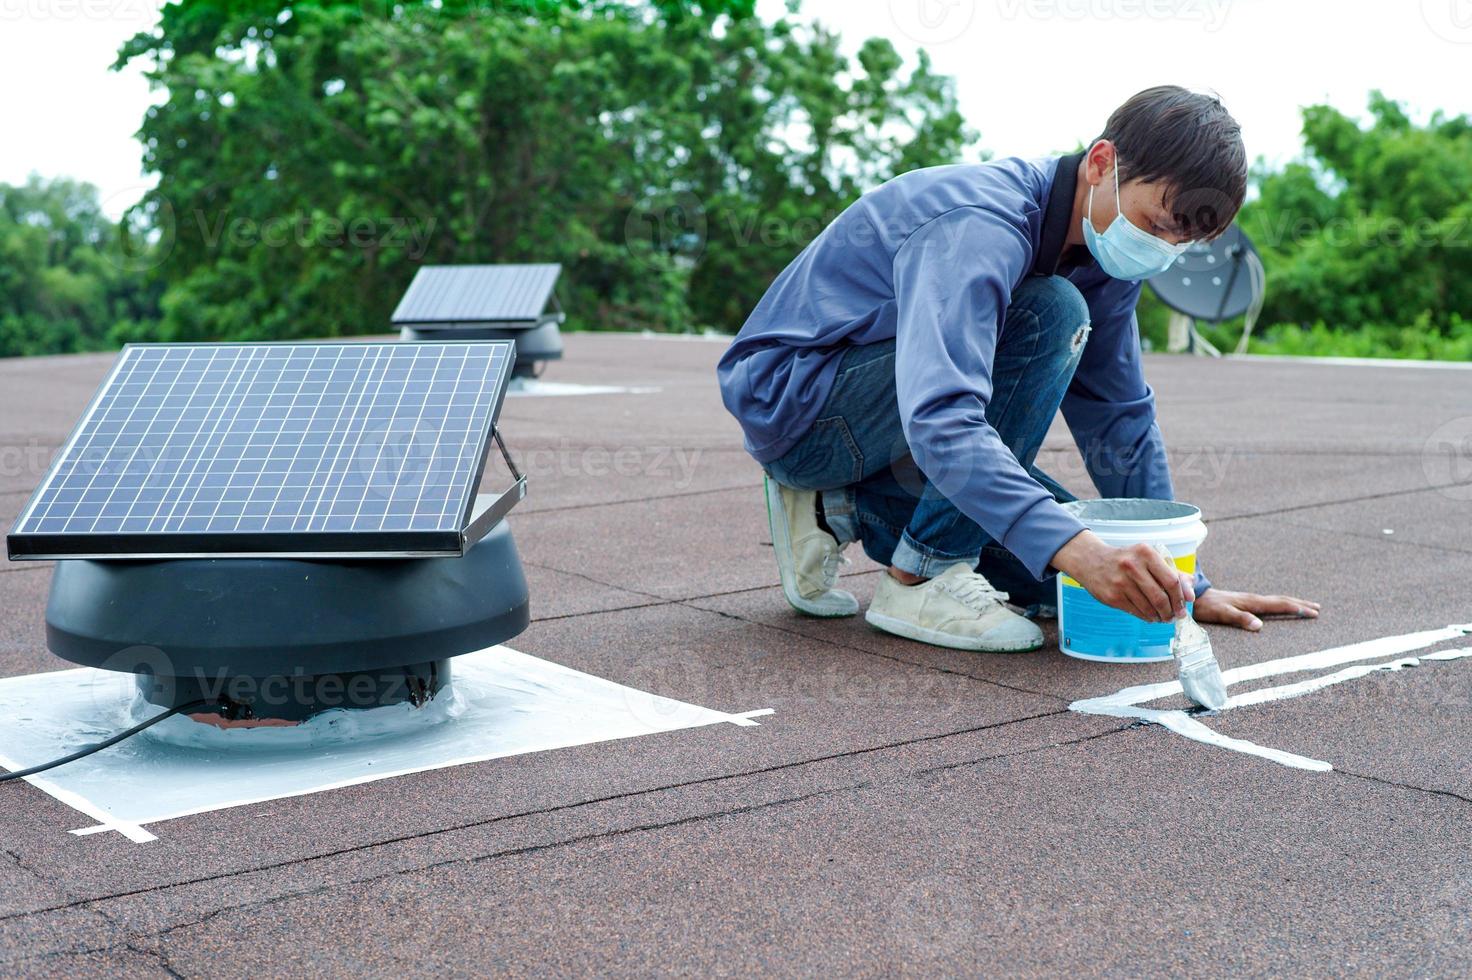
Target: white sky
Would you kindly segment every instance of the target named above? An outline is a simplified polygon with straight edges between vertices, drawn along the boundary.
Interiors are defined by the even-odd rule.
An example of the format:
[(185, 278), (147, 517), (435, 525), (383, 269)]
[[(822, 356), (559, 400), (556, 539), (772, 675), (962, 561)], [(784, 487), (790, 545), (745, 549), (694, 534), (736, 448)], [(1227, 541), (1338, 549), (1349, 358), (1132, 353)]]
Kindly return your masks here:
[[(806, 0), (802, 12), (838, 29), (851, 49), (867, 36), (886, 36), (907, 55), (923, 43), (939, 71), (956, 77), (962, 108), (985, 148), (999, 155), (1043, 155), (1094, 137), (1112, 108), (1136, 90), (1166, 81), (1217, 90), (1243, 125), (1250, 154), (1279, 162), (1298, 153), (1299, 106), (1326, 101), (1347, 112), (1362, 114), (1368, 90), (1379, 87), (1421, 116), (1438, 107), (1451, 113), (1472, 113), (1472, 0)], [(22, 182), (30, 172), (78, 177), (99, 185), (108, 212), (117, 215), (150, 183), (139, 173), (140, 150), (133, 136), (152, 97), (139, 73), (106, 71), (120, 42), (155, 22), (159, 0), (0, 0), (0, 182)], [(782, 12), (783, 0), (759, 0), (758, 11), (768, 16)]]

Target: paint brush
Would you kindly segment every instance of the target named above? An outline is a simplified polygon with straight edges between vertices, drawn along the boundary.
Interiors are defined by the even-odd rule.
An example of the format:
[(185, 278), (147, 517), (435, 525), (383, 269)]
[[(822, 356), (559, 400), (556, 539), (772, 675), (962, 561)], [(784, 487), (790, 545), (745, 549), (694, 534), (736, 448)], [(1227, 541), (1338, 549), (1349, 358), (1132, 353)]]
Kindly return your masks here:
[[(1224, 708), (1228, 700), (1222, 675), (1206, 631), (1195, 622), (1188, 612), (1175, 620), (1175, 632), (1171, 644), (1171, 652), (1178, 666), (1178, 675), (1184, 695), (1195, 704), (1211, 710)], [(1174, 567), (1173, 557), (1165, 546), (1157, 544), (1156, 549)]]
[(1221, 671), (1212, 649), (1208, 634), (1187, 614), (1175, 621), (1175, 634), (1170, 648), (1178, 666), (1178, 675), (1184, 694), (1194, 703), (1208, 709), (1218, 710), (1226, 706), (1228, 699)]

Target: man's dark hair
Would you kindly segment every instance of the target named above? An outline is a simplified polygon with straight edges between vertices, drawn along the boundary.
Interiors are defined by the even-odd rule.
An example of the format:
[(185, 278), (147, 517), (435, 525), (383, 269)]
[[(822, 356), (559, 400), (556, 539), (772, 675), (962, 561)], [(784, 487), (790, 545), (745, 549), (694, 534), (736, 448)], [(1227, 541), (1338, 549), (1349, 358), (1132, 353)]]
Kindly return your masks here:
[(1169, 85), (1155, 87), (1139, 92), (1114, 111), (1099, 138), (1113, 142), (1120, 161), (1119, 181), (1136, 179), (1146, 183), (1162, 183), (1169, 189), (1166, 203), (1184, 235), (1195, 240), (1215, 238), (1229, 226), (1246, 198), (1247, 160), (1240, 127), (1217, 97)]

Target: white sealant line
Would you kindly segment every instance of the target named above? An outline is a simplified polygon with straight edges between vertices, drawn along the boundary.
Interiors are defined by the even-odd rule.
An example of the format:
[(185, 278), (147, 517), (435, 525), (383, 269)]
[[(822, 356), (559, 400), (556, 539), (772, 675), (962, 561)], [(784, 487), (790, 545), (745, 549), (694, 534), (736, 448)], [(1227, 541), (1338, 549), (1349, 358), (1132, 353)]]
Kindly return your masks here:
[(1332, 765), (1327, 762), (1264, 746), (1248, 741), (1223, 735), (1209, 728), (1198, 719), (1183, 711), (1157, 711), (1150, 714), (1159, 716), (1147, 718), (1176, 733), (1200, 742), (1260, 757), (1290, 767), (1322, 772), (1332, 770)]
[(1383, 671), (1392, 672), (1406, 668), (1419, 666), (1425, 660), (1450, 660), (1472, 657), (1472, 647), (1443, 652), (1450, 655), (1410, 657), (1374, 664), (1358, 664), (1327, 675), (1277, 687), (1258, 689), (1230, 699), (1227, 707), (1240, 707), (1263, 703), (1269, 701), (1295, 698), (1347, 681), (1361, 678), (1372, 673)]
[[(1070, 709), (1084, 713), (1141, 720), (1159, 725), (1192, 740), (1260, 757), (1287, 766), (1313, 771), (1330, 771), (1334, 767), (1327, 762), (1219, 734), (1186, 711), (1144, 708), (1145, 703), (1183, 692), (1179, 680), (1122, 689), (1112, 695), (1072, 702)], [(1320, 669), (1413, 651), (1472, 633), (1472, 624), (1455, 624), (1442, 628), (1386, 637), (1296, 656), (1226, 670), (1222, 676), (1227, 685), (1281, 675)], [(1296, 697), (1381, 670), (1397, 670), (1429, 660), (1446, 661), (1472, 656), (1472, 648), (1461, 648), (1370, 665), (1362, 665), (1301, 682), (1253, 691), (1231, 697), (1223, 710)]]
[(771, 715), (776, 712), (771, 708), (757, 709), (737, 714), (729, 715), (726, 719), (729, 723), (746, 727), (759, 727), (759, 723), (751, 719)]
[[(473, 744), (451, 746), (451, 750), (431, 759), (419, 759), (406, 765), (386, 765), (381, 768), (361, 769), (348, 777), (293, 789), (252, 785), (258, 791), (205, 800), (198, 805), (170, 811), (156, 819), (122, 819), (100, 801), (90, 798), (93, 786), (67, 788), (39, 775), (25, 780), (60, 802), (97, 821), (96, 825), (68, 831), (72, 836), (85, 837), (115, 831), (134, 843), (148, 843), (160, 839), (144, 827), (182, 817), (232, 807), (318, 793), (418, 772), (506, 758), (537, 751), (636, 737), (661, 731), (656, 725), (635, 732), (616, 725), (616, 731), (557, 732), (555, 736), (495, 751), (484, 751)], [(625, 697), (640, 692), (499, 646), (480, 654), (498, 654), (498, 663), (522, 670), (519, 676), (531, 678), (531, 684), (561, 691), (563, 698), (589, 697), (596, 706), (598, 693), (606, 687), (608, 694)], [(744, 727), (761, 727), (756, 719), (775, 714), (774, 709), (765, 708), (727, 714), (673, 701), (669, 703), (700, 712), (702, 717), (668, 729), (674, 731), (711, 724), (728, 723)], [(42, 675), (48, 682), (93, 682), (98, 672), (87, 667)], [(14, 772), (24, 766), (0, 753), (0, 766)], [(7, 682), (27, 681), (35, 678), (11, 678)], [(518, 689), (513, 683), (506, 690)]]
[(134, 843), (149, 843), (159, 840), (156, 836), (143, 829), (141, 825), (121, 823), (109, 823), (70, 831), (69, 833), (76, 836), (89, 836), (105, 832), (116, 831)]
[[(389, 773), (366, 774), (362, 776), (330, 782), (301, 791), (244, 797), (223, 804), (214, 803), (170, 815), (164, 820), (173, 820), (236, 807), (263, 803), (346, 788), (391, 778), (505, 758), (501, 756), (470, 755), (464, 758), (437, 762), (423, 766), (400, 769)], [(114, 830), (136, 843), (147, 843), (159, 839), (139, 825), (115, 820), (80, 796), (47, 784), (43, 789), (60, 801), (102, 821), (98, 826), (69, 831), (73, 835), (86, 836)], [(723, 721), (745, 727), (760, 727), (752, 718), (775, 714), (776, 709), (764, 708), (727, 716)], [(574, 746), (588, 743), (571, 741), (565, 745)]]
[(640, 385), (627, 386), (587, 384), (564, 382), (550, 382), (537, 379), (527, 379), (507, 388), (507, 397), (558, 397), (612, 394), (641, 394), (656, 393), (661, 390), (658, 386)]
[(1461, 659), (1472, 655), (1472, 648), (1459, 648), (1451, 650), (1439, 651), (1421, 655), (1418, 659), (1422, 660), (1441, 661), (1445, 661)]
[(1254, 354), (1225, 354), (1222, 359), (1229, 361), (1258, 362), (1272, 362), (1324, 366), (1381, 367), (1451, 370), (1472, 370), (1472, 364), (1465, 361), (1390, 358), (1327, 356)]
[[(22, 780), (41, 790), (63, 804), (98, 821), (98, 825), (68, 832), (77, 836), (89, 836), (97, 833), (116, 831), (134, 843), (150, 843), (159, 839), (140, 825), (117, 820), (105, 810), (95, 805), (81, 795), (62, 788), (54, 783), (39, 776), (31, 776)], [(26, 767), (0, 754), (0, 765), (6, 770), (14, 772)]]
[(1449, 639), (1457, 639), (1472, 632), (1472, 624), (1455, 624), (1443, 628), (1381, 638), (1277, 660), (1243, 666), (1224, 672), (1224, 680), (1228, 684), (1296, 672), (1326, 668), (1352, 662), (1403, 653), (1424, 648)]

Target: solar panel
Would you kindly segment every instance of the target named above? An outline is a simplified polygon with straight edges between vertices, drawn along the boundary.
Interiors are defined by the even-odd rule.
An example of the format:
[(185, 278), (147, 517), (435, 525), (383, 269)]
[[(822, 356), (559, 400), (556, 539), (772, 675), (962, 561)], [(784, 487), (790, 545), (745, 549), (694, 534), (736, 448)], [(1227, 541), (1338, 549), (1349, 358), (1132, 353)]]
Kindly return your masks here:
[(419, 269), (391, 318), (394, 324), (460, 324), (536, 322), (546, 311), (561, 270), (560, 264), (504, 264), (498, 265), (428, 266)]
[(388, 556), (462, 554), (487, 450), (514, 357), (512, 342), (131, 345), (126, 347), (7, 538), (11, 558), (211, 556)]

